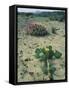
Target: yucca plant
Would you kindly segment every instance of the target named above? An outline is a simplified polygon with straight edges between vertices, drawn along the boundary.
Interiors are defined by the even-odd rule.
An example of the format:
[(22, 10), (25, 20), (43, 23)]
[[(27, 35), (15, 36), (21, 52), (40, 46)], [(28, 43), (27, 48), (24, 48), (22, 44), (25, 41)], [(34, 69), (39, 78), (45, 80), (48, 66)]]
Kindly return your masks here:
[(41, 61), (43, 61), (45, 65), (44, 64), (44, 69), (43, 70), (44, 74), (48, 75), (50, 72), (50, 79), (53, 80), (53, 75), (56, 69), (57, 68), (53, 67), (53, 65), (48, 61), (53, 60), (55, 59), (53, 58), (57, 59), (61, 58), (62, 54), (61, 52), (60, 54), (60, 52), (56, 50), (54, 51), (52, 48), (52, 46), (48, 46), (45, 48), (36, 48), (35, 53), (35, 57)]

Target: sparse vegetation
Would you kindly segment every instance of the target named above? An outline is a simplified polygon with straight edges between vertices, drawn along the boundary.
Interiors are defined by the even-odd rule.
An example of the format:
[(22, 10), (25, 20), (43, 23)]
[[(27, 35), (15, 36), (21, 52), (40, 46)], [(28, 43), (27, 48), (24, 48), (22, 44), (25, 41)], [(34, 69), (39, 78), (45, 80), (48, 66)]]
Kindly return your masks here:
[[(59, 13), (59, 11), (47, 12), (43, 12), (37, 13), (39, 12), (31, 13), (26, 13), (18, 12), (18, 17), (17, 15), (18, 20), (17, 24), (18, 28), (17, 32), (19, 33), (17, 34), (18, 40), (18, 50), (17, 54), (18, 56), (17, 60), (18, 66), (17, 77), (18, 82), (30, 81), (51, 80), (56, 80), (65, 79), (65, 74), (61, 74), (63, 73), (61, 71), (65, 71), (65, 57), (64, 59), (65, 51), (65, 21), (65, 12), (61, 10)], [(60, 72), (59, 67), (61, 70)], [(35, 52), (35, 56), (34, 54)], [(46, 46), (48, 47), (45, 47)]]

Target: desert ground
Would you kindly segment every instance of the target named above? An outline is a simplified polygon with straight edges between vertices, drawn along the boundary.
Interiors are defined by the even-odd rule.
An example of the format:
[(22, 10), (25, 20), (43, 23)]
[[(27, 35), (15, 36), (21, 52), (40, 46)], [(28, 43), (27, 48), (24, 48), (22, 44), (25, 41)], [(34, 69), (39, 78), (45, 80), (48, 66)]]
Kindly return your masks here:
[[(53, 64), (52, 65), (56, 68), (56, 70), (53, 75), (53, 80), (61, 80), (65, 79), (65, 22), (60, 22), (56, 20), (52, 21), (54, 20), (49, 20), (48, 18), (44, 17), (37, 17), (39, 16), (35, 17), (29, 18), (18, 15), (18, 31), (17, 29), (18, 35), (17, 34), (18, 40), (18, 48), (17, 46), (18, 50), (18, 55), (17, 66), (18, 64), (17, 73), (17, 78), (18, 82), (26, 82), (33, 81), (50, 80), (49, 75), (48, 73), (48, 75), (44, 74), (43, 70), (45, 70), (42, 68), (46, 68), (44, 66), (44, 62), (39, 62), (41, 61), (36, 58), (35, 58), (34, 54), (35, 56), (35, 49), (38, 48), (47, 48), (45, 47), (51, 45), (53, 48), (54, 51), (55, 49), (61, 52), (62, 54), (61, 58), (59, 59), (49, 61)], [(46, 27), (50, 34), (51, 35), (47, 35), (42, 37), (38, 37), (30, 35), (27, 35), (26, 33), (27, 29), (26, 31), (28, 23), (32, 22), (30, 21), (41, 23)], [(57, 29), (56, 34), (52, 33), (51, 28), (54, 27), (58, 28), (58, 31)]]

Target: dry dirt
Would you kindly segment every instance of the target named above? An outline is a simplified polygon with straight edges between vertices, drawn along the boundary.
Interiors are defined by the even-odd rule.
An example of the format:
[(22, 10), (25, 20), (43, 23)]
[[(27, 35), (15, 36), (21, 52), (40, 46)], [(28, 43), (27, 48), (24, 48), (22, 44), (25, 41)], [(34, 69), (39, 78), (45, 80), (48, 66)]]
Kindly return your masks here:
[(18, 81), (19, 82), (34, 81), (46, 80), (50, 80), (49, 75), (45, 75), (42, 70), (42, 68), (44, 64), (44, 63), (39, 61), (39, 60), (34, 57), (35, 51), (36, 48), (39, 47), (43, 47), (45, 48), (47, 46), (52, 45), (53, 49), (55, 50), (55, 49), (61, 52), (62, 53), (62, 57), (59, 59), (55, 59), (57, 60), (52, 61), (53, 64), (56, 68), (56, 70), (53, 76), (54, 76), (53, 80), (58, 80), (65, 79), (65, 57), (64, 59), (65, 55), (65, 36), (64, 38), (65, 31), (64, 33), (65, 29), (65, 25), (64, 22), (53, 21), (49, 21), (51, 22), (43, 22), (44, 26), (45, 24), (46, 23), (47, 27), (48, 25), (48, 31), (49, 29), (51, 33), (51, 27), (54, 26), (58, 28), (59, 26), (60, 30), (57, 31), (57, 34), (52, 34), (52, 32), (49, 36), (39, 37), (28, 35), (26, 34), (26, 30), (24, 30), (25, 28), (18, 30), (18, 74), (17, 72), (18, 79), (17, 77)]

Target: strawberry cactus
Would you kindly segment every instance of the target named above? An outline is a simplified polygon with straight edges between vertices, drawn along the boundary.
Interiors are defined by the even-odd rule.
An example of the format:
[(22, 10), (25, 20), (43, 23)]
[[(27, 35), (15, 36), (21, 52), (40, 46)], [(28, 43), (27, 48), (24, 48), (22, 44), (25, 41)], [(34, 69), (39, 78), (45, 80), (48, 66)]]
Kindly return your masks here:
[(44, 26), (40, 24), (34, 23), (35, 24), (31, 24), (29, 25), (27, 33), (33, 36), (44, 36), (49, 34), (48, 30), (47, 30), (45, 26), (44, 28)]

